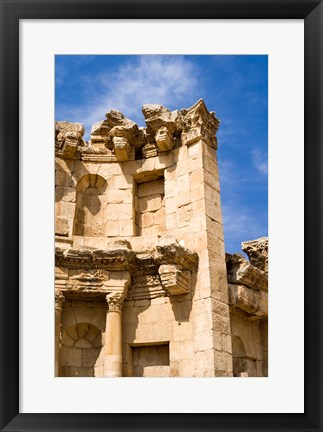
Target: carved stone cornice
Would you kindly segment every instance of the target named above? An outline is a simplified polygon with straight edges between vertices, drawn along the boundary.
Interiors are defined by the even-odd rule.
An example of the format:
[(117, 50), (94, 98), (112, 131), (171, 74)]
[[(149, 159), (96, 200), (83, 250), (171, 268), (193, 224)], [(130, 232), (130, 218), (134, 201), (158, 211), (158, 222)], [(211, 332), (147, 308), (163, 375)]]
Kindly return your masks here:
[(268, 276), (266, 272), (261, 270), (253, 265), (249, 262), (242, 256), (237, 254), (229, 255), (231, 254), (226, 254), (227, 274), (228, 282), (232, 284), (237, 284), (244, 285), (255, 290), (259, 290), (268, 291)]
[(136, 258), (135, 254), (132, 250), (124, 248), (119, 248), (106, 250), (96, 249), (92, 250), (82, 249), (68, 249), (64, 250), (57, 247), (55, 251), (55, 262), (56, 266), (78, 269), (86, 268), (89, 269), (123, 270), (128, 269)]
[(217, 140), (215, 136), (219, 126), (220, 121), (216, 117), (214, 112), (209, 112), (203, 100), (201, 99), (188, 109), (181, 111), (181, 118), (179, 122), (182, 124), (182, 131), (181, 140), (184, 145), (190, 145), (202, 139), (213, 148), (217, 149)]
[(56, 288), (55, 293), (55, 309), (61, 311), (62, 311), (62, 306), (65, 300), (65, 297), (61, 290), (57, 290)]
[[(56, 267), (70, 269), (69, 275), (64, 278), (63, 283), (64, 289), (69, 292), (90, 292), (95, 293), (127, 291), (130, 283), (130, 277), (133, 277), (133, 284), (139, 286), (142, 295), (149, 295), (176, 295), (188, 293), (190, 289), (191, 272), (197, 270), (198, 264), (198, 255), (182, 246), (174, 238), (167, 236), (160, 240), (160, 244), (153, 250), (144, 253), (137, 253), (131, 250), (128, 242), (121, 241), (112, 243), (111, 249), (102, 250), (66, 249), (56, 248)], [(148, 286), (144, 290), (143, 285)]]

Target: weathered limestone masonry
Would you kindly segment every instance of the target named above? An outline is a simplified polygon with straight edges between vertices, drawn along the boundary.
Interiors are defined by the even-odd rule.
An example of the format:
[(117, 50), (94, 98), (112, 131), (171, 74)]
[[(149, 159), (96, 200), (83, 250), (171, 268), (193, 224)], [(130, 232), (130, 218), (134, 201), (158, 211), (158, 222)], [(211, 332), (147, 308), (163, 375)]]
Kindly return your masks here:
[(226, 254), (229, 289), (229, 296), (232, 338), (233, 370), (235, 376), (268, 376), (268, 238), (263, 237), (256, 240), (242, 243), (242, 249), (248, 255), (250, 262), (240, 255), (236, 254)]
[[(84, 128), (80, 123), (55, 122), (56, 171), (56, 215), (55, 348), (56, 376), (85, 376), (108, 377), (132, 376), (163, 377), (200, 377), (265, 375), (266, 340), (264, 287), (266, 283), (265, 271), (258, 266), (262, 262), (256, 244), (245, 243), (246, 252), (253, 258), (252, 264), (235, 255), (225, 257), (217, 160), (216, 156), (218, 120), (213, 112), (208, 111), (202, 99), (190, 108), (172, 112), (159, 105), (143, 105), (146, 128), (140, 128), (118, 111), (107, 112), (105, 119), (93, 125), (89, 142), (84, 142)], [(245, 348), (244, 356), (232, 351), (232, 333)], [(231, 279), (227, 280), (227, 265)]]

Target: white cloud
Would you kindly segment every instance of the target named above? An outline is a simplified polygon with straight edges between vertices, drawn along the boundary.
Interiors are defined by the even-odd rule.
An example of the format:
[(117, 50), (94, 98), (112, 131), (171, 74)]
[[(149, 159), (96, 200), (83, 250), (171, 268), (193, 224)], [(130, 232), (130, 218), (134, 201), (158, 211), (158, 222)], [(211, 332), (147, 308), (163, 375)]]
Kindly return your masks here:
[(267, 226), (265, 226), (266, 217), (263, 215), (255, 214), (254, 209), (250, 209), (244, 205), (230, 201), (224, 202), (222, 201), (222, 209), (224, 233), (226, 247), (226, 251), (231, 253), (236, 252), (241, 252), (241, 248), (236, 245), (244, 241), (251, 240), (266, 235), (267, 230)]
[(268, 157), (266, 152), (264, 152), (257, 148), (254, 148), (251, 153), (253, 159), (253, 163), (257, 170), (262, 174), (267, 175), (268, 173)]
[(115, 72), (108, 71), (103, 74), (85, 75), (83, 85), (86, 93), (87, 101), (82, 107), (68, 106), (69, 105), (59, 107), (57, 115), (62, 119), (72, 121), (81, 121), (84, 125), (88, 134), (93, 123), (104, 118), (105, 113), (112, 109), (117, 109), (123, 112), (125, 116), (143, 125), (143, 117), (141, 113), (141, 106), (146, 103), (159, 103), (171, 109), (183, 106), (180, 104), (187, 104), (187, 100), (191, 100), (192, 104), (201, 96), (198, 92), (198, 66), (181, 56), (166, 56), (149, 55), (132, 58)]

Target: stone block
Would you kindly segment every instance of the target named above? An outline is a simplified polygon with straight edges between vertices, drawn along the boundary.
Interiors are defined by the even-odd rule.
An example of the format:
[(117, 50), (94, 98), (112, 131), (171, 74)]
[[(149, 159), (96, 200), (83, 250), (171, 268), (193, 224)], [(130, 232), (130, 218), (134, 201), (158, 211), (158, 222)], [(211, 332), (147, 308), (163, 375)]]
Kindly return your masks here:
[(63, 336), (61, 341), (62, 345), (66, 346), (67, 347), (71, 347), (73, 346), (75, 341), (69, 336), (65, 333), (64, 336)]
[(139, 198), (157, 194), (161, 194), (160, 195), (164, 194), (164, 183), (163, 179), (159, 179), (161, 180), (157, 180), (138, 184), (137, 189), (137, 193)]
[(202, 156), (202, 149), (201, 144), (202, 143), (198, 142), (188, 147), (187, 153), (189, 158), (195, 158), (199, 156)]
[(129, 175), (114, 175), (108, 179), (108, 188), (111, 189), (118, 189), (122, 190), (131, 188), (133, 184), (133, 176)]
[(171, 363), (175, 361), (192, 360), (194, 356), (193, 341), (189, 340), (185, 341), (181, 341), (175, 342), (176, 341), (171, 341), (170, 346), (170, 359)]
[(154, 211), (155, 211), (161, 208), (162, 204), (162, 198), (160, 194), (153, 194), (155, 195), (151, 195), (148, 197), (141, 198), (139, 201), (139, 211), (142, 213), (149, 211), (149, 212)]
[(71, 217), (73, 217), (75, 212), (75, 205), (74, 203), (61, 201), (60, 204), (60, 208), (58, 213), (56, 213), (56, 216), (60, 216), (68, 218)]
[(122, 220), (127, 220), (132, 219), (133, 215), (133, 209), (131, 204), (108, 204), (107, 209), (107, 217), (108, 221), (113, 220), (117, 221)]
[(178, 362), (178, 375), (181, 377), (188, 377), (186, 378), (194, 377), (194, 361), (190, 360), (184, 360)]
[[(166, 214), (165, 207), (162, 207), (162, 208), (158, 210), (154, 213), (153, 214), (153, 223), (157, 225), (165, 225), (165, 220)], [(144, 217), (144, 214), (143, 215)]]
[(166, 198), (173, 197), (177, 195), (178, 188), (177, 187), (177, 181), (175, 180), (166, 180), (165, 183), (165, 196)]
[(133, 220), (129, 219), (131, 220), (120, 220), (119, 223), (119, 235), (122, 237), (133, 236), (134, 233)]
[(166, 197), (165, 201), (165, 205), (166, 213), (167, 215), (173, 213), (175, 213), (177, 210), (177, 197), (175, 196), (173, 197)]
[(80, 367), (82, 364), (82, 349), (76, 348), (69, 348), (67, 352), (67, 366), (69, 366)]
[(74, 178), (70, 172), (56, 170), (55, 177), (55, 185), (67, 187), (74, 187), (76, 186), (76, 182)]
[(186, 190), (190, 188), (190, 178), (189, 174), (184, 174), (184, 175), (177, 177), (177, 191), (179, 192), (183, 192), (181, 191)]
[(215, 330), (222, 333), (229, 334), (231, 330), (230, 327), (230, 318), (228, 317), (224, 317), (220, 315), (215, 315), (214, 317), (213, 326)]
[(191, 203), (190, 189), (184, 189), (186, 190), (181, 190), (179, 194), (177, 195), (176, 199), (177, 207), (181, 207), (187, 205)]
[(87, 349), (92, 348), (92, 344), (90, 342), (83, 338), (76, 340), (74, 347), (75, 345), (75, 348), (82, 348)]
[(75, 203), (76, 201), (76, 190), (74, 187), (60, 186), (56, 186), (55, 189), (55, 200), (56, 202), (61, 200), (62, 201)]
[(115, 237), (119, 236), (119, 222), (118, 220), (112, 221), (114, 220), (109, 220), (107, 224), (107, 236), (110, 237)]
[(82, 365), (85, 367), (94, 367), (95, 364), (97, 359), (98, 358), (100, 353), (100, 349), (98, 348), (93, 348), (89, 349), (83, 349), (82, 356)]
[(109, 204), (119, 204), (123, 202), (124, 200), (124, 193), (123, 195), (124, 190), (112, 190), (114, 189), (107, 191), (107, 200)]
[(182, 206), (182, 207), (178, 209), (178, 214), (177, 212), (178, 217), (177, 218), (178, 226), (181, 227), (189, 224), (190, 220), (191, 219), (193, 214), (192, 205), (188, 204), (190, 205)]
[(70, 236), (69, 235), (69, 219), (65, 217), (58, 217), (60, 216), (56, 217), (55, 230), (55, 234), (58, 235), (66, 237)]
[(202, 184), (203, 184), (204, 180), (204, 172), (202, 168), (200, 168), (190, 173), (190, 181), (191, 185)]
[(154, 223), (154, 213), (150, 212), (148, 212), (141, 214), (139, 221), (139, 227), (143, 228), (147, 228), (153, 225)]
[(169, 231), (175, 229), (177, 226), (177, 215), (178, 214), (174, 213), (169, 214), (167, 211), (166, 216), (166, 230)]

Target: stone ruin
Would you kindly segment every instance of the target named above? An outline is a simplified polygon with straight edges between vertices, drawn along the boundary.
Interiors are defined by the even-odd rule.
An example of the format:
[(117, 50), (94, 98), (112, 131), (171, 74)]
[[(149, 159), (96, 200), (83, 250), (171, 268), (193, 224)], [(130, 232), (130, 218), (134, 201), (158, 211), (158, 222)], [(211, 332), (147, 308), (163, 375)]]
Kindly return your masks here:
[(90, 376), (101, 377), (199, 377), (268, 376), (268, 316), (268, 238), (241, 243), (250, 261), (238, 254), (225, 255), (217, 158), (217, 132), (219, 121), (213, 112), (208, 111), (202, 99), (189, 108), (171, 111), (160, 105), (144, 105), (142, 109), (146, 124), (146, 128), (140, 128), (116, 109), (108, 112), (103, 120), (93, 124), (90, 141), (84, 141), (83, 124), (60, 121), (55, 123), (56, 178), (55, 187), (55, 375), (66, 377)]

